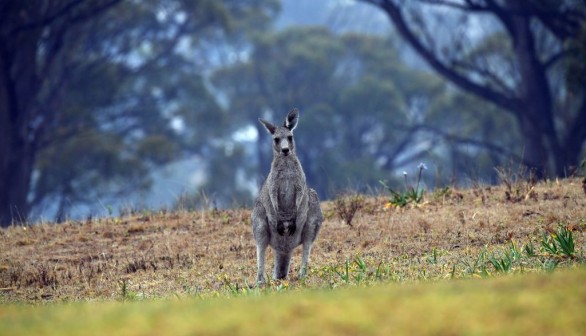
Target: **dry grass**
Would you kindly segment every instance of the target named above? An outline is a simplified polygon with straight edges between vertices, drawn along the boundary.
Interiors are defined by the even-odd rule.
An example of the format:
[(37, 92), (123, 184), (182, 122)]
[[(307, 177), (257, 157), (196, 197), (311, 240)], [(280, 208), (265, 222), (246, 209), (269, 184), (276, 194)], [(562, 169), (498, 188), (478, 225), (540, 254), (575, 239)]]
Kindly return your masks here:
[[(256, 262), (254, 242), (251, 234), (249, 210), (225, 210), (227, 211), (156, 213), (127, 217), (7, 228), (0, 230), (0, 302), (79, 301), (130, 298), (151, 298), (188, 295), (213, 296), (244, 292), (243, 288), (255, 279)], [(491, 253), (510, 245), (512, 240), (519, 248), (531, 241), (537, 248), (542, 234), (553, 231), (560, 222), (573, 230), (578, 255), (583, 257), (585, 248), (586, 200), (579, 178), (539, 183), (533, 186), (528, 197), (512, 200), (507, 195), (508, 187), (486, 187), (425, 194), (424, 203), (400, 209), (385, 209), (386, 197), (365, 198), (363, 207), (356, 213), (350, 227), (339, 218), (332, 203), (323, 203), (325, 222), (312, 253), (311, 269), (307, 279), (299, 280), (294, 275), (299, 266), (300, 252), (298, 248), (294, 257), (291, 281), (268, 285), (271, 289), (339, 287), (358, 282), (358, 278), (344, 280), (344, 266), (348, 264), (350, 273), (362, 268), (365, 279), (400, 281), (436, 280), (449, 277), (467, 277), (479, 275), (470, 271), (467, 262), (471, 262), (484, 250)], [(530, 272), (539, 268), (528, 264), (519, 268), (517, 272)]]
[(204, 300), (191, 299), (150, 300), (138, 302), (100, 302), (34, 306), (26, 305), (0, 305), (0, 334), (5, 335), (267, 335), (544, 335), (584, 335), (586, 320), (583, 315), (586, 308), (586, 271), (584, 267), (547, 274), (502, 277), (486, 280), (449, 281), (438, 284), (417, 284), (365, 287), (338, 290), (302, 291), (280, 294)]

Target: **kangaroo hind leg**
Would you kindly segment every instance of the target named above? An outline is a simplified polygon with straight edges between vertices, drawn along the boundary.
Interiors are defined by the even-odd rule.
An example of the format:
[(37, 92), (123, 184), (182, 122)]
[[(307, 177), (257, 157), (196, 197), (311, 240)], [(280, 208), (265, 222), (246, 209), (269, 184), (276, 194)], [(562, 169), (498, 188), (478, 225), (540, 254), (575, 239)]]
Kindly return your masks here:
[(268, 225), (268, 221), (263, 207), (257, 204), (253, 210), (252, 215), (253, 236), (256, 242), (257, 270), (257, 283), (261, 284), (265, 282), (265, 256), (266, 250), (269, 244), (270, 236)]
[(302, 237), (303, 248), (302, 261), (299, 276), (301, 278), (305, 277), (307, 273), (312, 246), (320, 230), (323, 219), (323, 215), (320, 206), (319, 199), (315, 190), (309, 188), (309, 207), (307, 219), (307, 224), (305, 225)]
[(299, 278), (303, 278), (306, 276), (308, 267), (309, 259), (313, 242), (311, 241), (307, 241), (303, 243), (303, 247), (302, 260), (300, 269), (299, 274)]

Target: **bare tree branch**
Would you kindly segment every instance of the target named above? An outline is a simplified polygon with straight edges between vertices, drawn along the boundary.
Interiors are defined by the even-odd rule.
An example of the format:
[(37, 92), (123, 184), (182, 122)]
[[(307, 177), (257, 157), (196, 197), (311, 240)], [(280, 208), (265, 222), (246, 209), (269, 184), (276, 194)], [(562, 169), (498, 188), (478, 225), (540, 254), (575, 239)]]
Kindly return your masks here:
[(501, 146), (496, 145), (490, 142), (471, 138), (465, 137), (452, 133), (447, 132), (435, 127), (428, 125), (420, 125), (419, 127), (421, 130), (426, 131), (439, 136), (443, 138), (444, 140), (461, 145), (472, 145), (480, 148), (484, 148), (492, 152), (512, 158), (521, 162), (522, 158), (509, 149)]
[(566, 57), (574, 51), (570, 49), (565, 49), (567, 50), (562, 50), (552, 55), (547, 59), (545, 60), (543, 64), (544, 68), (548, 69), (559, 61)]
[(570, 145), (576, 146), (576, 151), (580, 152), (580, 148), (583, 141), (586, 137), (586, 94), (579, 109), (577, 117), (568, 133), (564, 143)]
[(477, 67), (472, 64), (468, 62), (455, 60), (453, 63), (454, 67), (460, 68), (470, 72), (475, 73), (480, 76), (486, 78), (490, 82), (494, 83), (497, 86), (504, 91), (505, 90), (512, 90), (512, 88), (505, 83), (500, 77), (495, 74), (491, 72), (486, 68), (482, 67)]
[(459, 73), (442, 62), (440, 60), (436, 54), (421, 42), (414, 32), (407, 23), (405, 18), (398, 5), (389, 0), (382, 0), (378, 1), (372, 0), (362, 0), (362, 1), (380, 6), (388, 15), (400, 34), (406, 39), (419, 55), (423, 57), (434, 70), (451, 81), (455, 85), (465, 91), (473, 94), (489, 101), (500, 107), (513, 115), (518, 116), (522, 105), (518, 99), (493, 90), (485, 86), (479, 84)]
[(54, 13), (46, 16), (39, 20), (30, 22), (13, 28), (10, 34), (17, 34), (24, 31), (45, 27), (64, 17), (71, 15), (68, 19), (68, 22), (73, 23), (80, 22), (97, 15), (121, 2), (123, 0), (116, 0), (100, 1), (104, 3), (95, 6), (85, 11), (72, 15), (73, 12), (84, 4), (87, 4), (87, 0), (72, 0)]

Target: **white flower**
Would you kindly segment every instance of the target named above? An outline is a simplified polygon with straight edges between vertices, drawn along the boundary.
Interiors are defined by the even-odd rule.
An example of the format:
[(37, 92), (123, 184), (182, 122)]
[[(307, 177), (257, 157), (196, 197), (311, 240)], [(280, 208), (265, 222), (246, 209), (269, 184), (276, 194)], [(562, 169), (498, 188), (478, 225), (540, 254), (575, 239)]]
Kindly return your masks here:
[(417, 167), (418, 169), (423, 170), (427, 170), (428, 168), (422, 161)]

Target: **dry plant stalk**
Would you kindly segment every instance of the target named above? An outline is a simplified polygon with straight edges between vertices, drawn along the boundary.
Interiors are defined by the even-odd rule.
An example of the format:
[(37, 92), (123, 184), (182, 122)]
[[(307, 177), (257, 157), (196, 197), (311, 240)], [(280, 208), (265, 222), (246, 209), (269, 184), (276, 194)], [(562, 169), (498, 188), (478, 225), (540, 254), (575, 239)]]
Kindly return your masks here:
[(535, 186), (537, 182), (534, 174), (522, 166), (520, 166), (515, 172), (512, 168), (500, 167), (496, 167), (495, 169), (502, 184), (506, 187), (505, 194), (505, 199), (510, 202), (516, 203), (522, 201), (530, 199), (537, 200), (538, 195), (535, 190)]
[(335, 211), (339, 218), (343, 220), (348, 226), (353, 227), (352, 222), (357, 212), (364, 207), (364, 197), (360, 195), (356, 194), (350, 195), (343, 195), (337, 198), (334, 202), (334, 207)]

